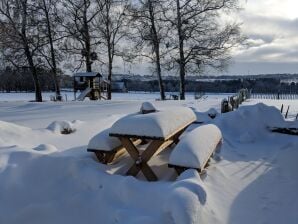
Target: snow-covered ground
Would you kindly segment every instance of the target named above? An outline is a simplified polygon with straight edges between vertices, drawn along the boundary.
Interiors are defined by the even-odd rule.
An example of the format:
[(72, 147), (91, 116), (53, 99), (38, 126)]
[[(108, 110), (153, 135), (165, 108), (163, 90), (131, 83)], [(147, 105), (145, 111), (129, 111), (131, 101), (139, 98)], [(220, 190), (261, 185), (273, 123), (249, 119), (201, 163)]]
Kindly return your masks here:
[[(159, 99), (161, 95), (157, 92), (130, 92), (128, 93), (112, 93), (112, 96), (113, 100), (124, 100), (128, 101), (135, 100), (152, 100)], [(35, 99), (35, 95), (33, 92), (29, 93), (20, 93), (16, 92), (6, 93), (1, 93), (0, 91), (0, 101), (32, 101)], [(64, 100), (70, 101), (74, 100), (74, 93), (70, 91), (62, 91), (61, 94)], [(43, 92), (42, 94), (44, 102), (45, 101), (50, 101), (51, 97), (55, 95), (53, 92)], [(209, 93), (208, 96), (211, 97), (221, 97), (225, 95), (228, 96), (232, 94), (213, 94)], [(186, 93), (186, 98), (189, 100), (193, 100), (195, 94), (193, 93)], [(178, 96), (178, 92), (167, 92), (166, 95), (168, 97), (173, 94)], [(77, 96), (77, 97), (80, 95), (78, 91)]]
[[(298, 219), (298, 196), (295, 192), (298, 188), (298, 137), (268, 132), (265, 126), (271, 124), (273, 115), (261, 105), (250, 107), (242, 106), (238, 111), (218, 116), (212, 123), (220, 128), (224, 140), (220, 154), (212, 161), (205, 174), (200, 177), (195, 171), (191, 170), (184, 173), (176, 180), (175, 171), (167, 167), (170, 150), (165, 151), (152, 159), (149, 164), (158, 175), (161, 181), (148, 183), (140, 173), (137, 178), (123, 176), (130, 165), (130, 158), (126, 156), (114, 164), (106, 166), (97, 162), (93, 154), (86, 151), (89, 140), (96, 134), (108, 127), (125, 115), (139, 111), (143, 100), (154, 100), (158, 95), (145, 95), (120, 94), (113, 101), (81, 102), (51, 102), (37, 103), (23, 102), (29, 98), (7, 100), (0, 94), (1, 100), (10, 102), (0, 102), (0, 223), (8, 224), (17, 223), (34, 223), (144, 223), (221, 223), (232, 224), (245, 223), (279, 223), (296, 224)], [(191, 96), (185, 101), (152, 101), (158, 109), (170, 109), (179, 106), (192, 107), (198, 111), (206, 111), (212, 107), (219, 110), (221, 101), (227, 95), (209, 95), (203, 99), (195, 100)], [(265, 103), (280, 108), (281, 104), (290, 105), (290, 114), (294, 115), (298, 110), (298, 103), (294, 101), (272, 101), (266, 100)], [(59, 133), (59, 123), (70, 127), (76, 131), (65, 136)], [(250, 99), (245, 105), (252, 105), (259, 102)], [(194, 129), (197, 125), (193, 125), (190, 129)]]

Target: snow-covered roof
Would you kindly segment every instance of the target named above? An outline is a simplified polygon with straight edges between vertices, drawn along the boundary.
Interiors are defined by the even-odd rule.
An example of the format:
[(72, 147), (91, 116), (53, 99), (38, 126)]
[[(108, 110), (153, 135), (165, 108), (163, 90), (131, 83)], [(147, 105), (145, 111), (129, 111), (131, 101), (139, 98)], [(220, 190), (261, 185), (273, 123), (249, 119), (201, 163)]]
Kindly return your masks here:
[(100, 73), (96, 72), (78, 72), (80, 73), (76, 73), (75, 72), (74, 77), (94, 77), (99, 76), (97, 77), (102, 77), (102, 75)]

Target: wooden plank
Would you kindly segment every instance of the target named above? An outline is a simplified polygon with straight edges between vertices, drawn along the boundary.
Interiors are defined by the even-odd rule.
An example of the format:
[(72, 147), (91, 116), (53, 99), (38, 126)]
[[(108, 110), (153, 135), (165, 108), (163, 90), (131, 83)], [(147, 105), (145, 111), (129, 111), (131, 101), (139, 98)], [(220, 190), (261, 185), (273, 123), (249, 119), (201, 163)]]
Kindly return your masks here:
[(186, 128), (182, 129), (174, 135), (171, 137), (174, 141), (175, 144), (179, 144), (177, 143), (181, 140), (179, 140), (180, 137), (184, 132), (187, 128), (189, 126), (185, 127)]
[(135, 160), (134, 163), (129, 169), (126, 173), (126, 175), (131, 176), (136, 176), (140, 171), (141, 170), (140, 167), (135, 164)]
[[(121, 146), (116, 147), (109, 151), (97, 149), (88, 148), (87, 151), (90, 152), (96, 152), (109, 153), (117, 151), (124, 149), (123, 145), (119, 145)], [(140, 139), (136, 139), (136, 137), (133, 141), (132, 139), (133, 144), (137, 146), (138, 145), (142, 143), (142, 140)]]
[(153, 140), (144, 151), (141, 156), (142, 162), (146, 162), (149, 161), (152, 156), (158, 151), (165, 142), (164, 142), (160, 140)]
[[(100, 162), (104, 164), (109, 164), (113, 162), (117, 159), (124, 155), (127, 152), (123, 145), (122, 145), (115, 148), (110, 151), (101, 150), (97, 149), (87, 149), (88, 152), (92, 152), (95, 153), (96, 156), (99, 161)], [(142, 143), (142, 140), (140, 139), (136, 139), (132, 141), (134, 145), (138, 145)]]
[(199, 168), (202, 172), (206, 166), (208, 163), (208, 162), (214, 153), (215, 152), (217, 151), (219, 147), (221, 147), (222, 142), (222, 138), (212, 152), (210, 152), (210, 153), (206, 160), (203, 164), (203, 165)]
[(144, 175), (147, 179), (147, 180), (152, 181), (157, 181), (158, 179), (157, 177), (153, 171), (149, 166), (147, 163), (143, 162), (141, 165), (141, 169)]
[(127, 153), (124, 147), (121, 147), (121, 149), (117, 150), (113, 153), (107, 153), (106, 164), (109, 164), (116, 160)]
[(142, 171), (144, 175), (149, 181), (153, 181), (157, 180), (157, 178), (153, 171), (151, 169), (146, 162), (150, 159), (162, 144), (164, 142), (160, 141), (154, 141), (149, 144), (149, 145), (141, 155), (137, 149), (128, 138), (120, 138), (121, 141), (134, 161), (134, 163), (131, 168), (127, 171), (127, 175), (129, 175), (136, 176), (140, 170), (141, 171)]
[(163, 137), (152, 136), (138, 135), (121, 134), (114, 133), (110, 133), (109, 136), (114, 137), (122, 138), (120, 137), (127, 138), (136, 138), (143, 139), (158, 140), (165, 140), (165, 138)]
[(104, 161), (105, 155), (103, 152), (99, 151), (94, 151), (95, 154), (99, 162), (100, 162), (104, 163), (105, 159)]
[(169, 145), (173, 143), (173, 140), (164, 141), (158, 140), (153, 140), (143, 152), (141, 155), (138, 150), (132, 143), (128, 138), (120, 138), (121, 141), (130, 155), (134, 161), (134, 163), (127, 172), (127, 176), (128, 175), (136, 176), (140, 170), (141, 171), (142, 171), (145, 177), (150, 181), (154, 181), (158, 180), (157, 176), (155, 174), (148, 164), (147, 163), (151, 158)]
[(133, 145), (132, 141), (128, 138), (120, 137), (122, 138), (119, 138), (125, 148), (133, 160), (134, 162), (133, 166), (128, 170), (126, 174), (129, 175), (136, 176), (140, 170), (140, 167), (136, 166), (136, 161), (139, 159), (140, 155), (138, 149)]
[(122, 137), (120, 138), (119, 138), (122, 144), (133, 159), (136, 160), (138, 159), (140, 155), (138, 149), (136, 147), (129, 138), (126, 138)]

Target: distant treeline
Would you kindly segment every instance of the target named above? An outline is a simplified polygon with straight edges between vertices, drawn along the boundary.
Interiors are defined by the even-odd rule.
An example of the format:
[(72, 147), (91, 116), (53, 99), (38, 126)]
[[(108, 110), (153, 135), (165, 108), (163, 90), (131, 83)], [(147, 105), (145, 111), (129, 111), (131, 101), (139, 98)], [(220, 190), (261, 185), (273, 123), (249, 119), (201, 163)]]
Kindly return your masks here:
[[(0, 91), (3, 92), (33, 92), (35, 88), (34, 87), (34, 83), (32, 80), (32, 76), (30, 70), (26, 68), (13, 69), (8, 67), (4, 70), (0, 71)], [(53, 80), (53, 74), (48, 70), (38, 68), (37, 71), (42, 91), (55, 91), (55, 88)], [(72, 77), (64, 75), (60, 75), (60, 79), (61, 85), (65, 88), (72, 88)]]
[[(298, 93), (298, 83), (293, 82), (291, 83), (283, 83), (280, 78), (255, 78), (229, 79), (226, 80), (222, 79), (216, 80), (216, 78), (211, 81), (205, 80), (200, 82), (200, 79), (194, 80), (186, 80), (186, 91), (191, 92), (203, 92), (226, 93), (230, 93), (237, 92), (239, 89), (244, 88), (250, 89), (254, 93), (281, 93), (283, 94)], [(25, 91), (30, 92), (34, 91), (34, 86), (30, 72), (27, 68), (14, 69), (8, 66), (5, 70), (0, 71), (0, 91), (4, 92), (19, 91)], [(127, 78), (116, 80), (124, 83), (128, 91), (135, 91), (158, 92), (159, 90), (158, 80), (143, 80), (125, 77)], [(52, 73), (48, 70), (38, 68), (38, 74), (40, 78), (40, 84), (43, 91), (53, 91), (55, 90)], [(179, 79), (175, 80), (172, 76), (171, 79), (164, 79), (163, 84), (164, 82), (165, 91), (170, 92), (179, 92)], [(71, 76), (64, 75), (60, 75), (60, 82), (61, 88), (73, 88), (73, 80)]]
[[(237, 92), (239, 89), (244, 88), (250, 89), (254, 93), (298, 93), (298, 83), (281, 83), (280, 79), (272, 78), (258, 78), (256, 79), (243, 79), (227, 80), (203, 81), (196, 81), (186, 80), (186, 91), (191, 92), (205, 92), (226, 93), (230, 93)], [(153, 81), (128, 80), (124, 80), (126, 86), (129, 91), (158, 91), (158, 82), (153, 80)], [(165, 91), (179, 91), (179, 80), (164, 80)]]

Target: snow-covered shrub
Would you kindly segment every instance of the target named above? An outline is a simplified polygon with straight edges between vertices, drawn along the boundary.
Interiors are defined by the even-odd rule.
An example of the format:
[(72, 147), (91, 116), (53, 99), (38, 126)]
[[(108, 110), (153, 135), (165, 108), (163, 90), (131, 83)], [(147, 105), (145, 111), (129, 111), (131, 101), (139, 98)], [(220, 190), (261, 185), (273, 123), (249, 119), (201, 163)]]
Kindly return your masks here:
[(71, 121), (53, 121), (47, 128), (47, 129), (54, 132), (54, 133), (61, 134), (70, 134), (76, 131), (76, 125), (77, 121), (69, 122)]

